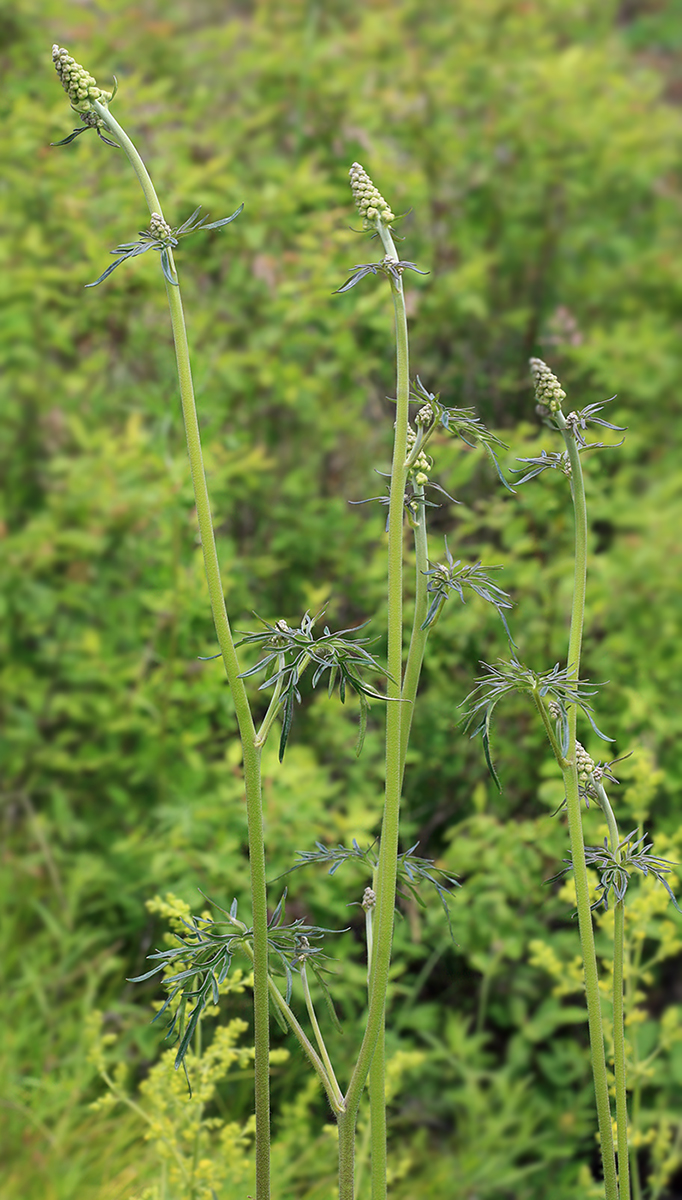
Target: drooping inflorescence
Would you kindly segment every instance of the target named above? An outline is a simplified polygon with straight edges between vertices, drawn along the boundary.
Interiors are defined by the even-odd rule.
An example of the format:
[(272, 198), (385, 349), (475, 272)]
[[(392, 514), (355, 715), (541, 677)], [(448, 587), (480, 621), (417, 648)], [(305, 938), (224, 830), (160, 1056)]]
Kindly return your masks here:
[(55, 68), (65, 91), (69, 97), (73, 108), (79, 112), (88, 112), (92, 107), (92, 100), (98, 100), (106, 105), (112, 98), (112, 93), (98, 87), (95, 79), (78, 63), (69, 55), (67, 50), (55, 44), (52, 49), (52, 56)]
[(546, 412), (555, 413), (561, 409), (561, 402), (566, 398), (566, 394), (562, 388), (557, 378), (544, 361), (535, 357), (531, 357), (529, 365), (534, 384), (536, 401), (539, 408)]
[(390, 207), (373, 183), (361, 164), (354, 162), (349, 171), (351, 188), (356, 205), (366, 228), (375, 228), (378, 221), (388, 227), (396, 219)]

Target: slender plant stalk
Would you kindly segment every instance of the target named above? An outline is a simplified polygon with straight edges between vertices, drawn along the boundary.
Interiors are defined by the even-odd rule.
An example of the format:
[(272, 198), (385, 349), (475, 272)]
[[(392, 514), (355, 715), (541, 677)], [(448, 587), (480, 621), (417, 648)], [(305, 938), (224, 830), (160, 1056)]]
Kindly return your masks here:
[[(421, 628), (426, 616), (428, 605), (426, 573), (428, 569), (428, 545), (423, 485), (414, 482), (414, 497), (418, 507), (414, 523), (415, 557), (416, 561), (415, 604), (411, 638), (402, 686), (401, 739), (401, 789), (417, 691), (429, 631)], [(387, 1161), (385, 1073), (385, 1011), (369, 1074), (370, 1125), (371, 1133), (371, 1200), (383, 1200), (386, 1194)], [(372, 909), (367, 912), (367, 927), (368, 963), (371, 963), (373, 948), (372, 923)]]
[[(303, 1051), (320, 1080), (327, 1094), (332, 1109), (335, 1113), (344, 1112), (344, 1099), (338, 1086), (334, 1086), (322, 1061), (272, 977), (268, 973), (268, 988), (271, 1000), (295, 1035)], [(248, 941), (244, 941), (242, 948), (253, 964), (254, 958), (254, 950)], [(234, 917), (228, 917), (231, 923), (246, 934), (248, 928)]]
[[(369, 1103), (368, 1132), (364, 1149), (370, 1148), (370, 1172), (372, 1200), (377, 1196), (382, 1198), (386, 1187), (387, 1163), (387, 1135), (385, 1069), (385, 1013), (369, 1071), (368, 1087)], [(374, 934), (373, 929), (376, 898), (377, 874), (375, 869), (372, 884), (373, 902), (365, 905), (365, 916), (367, 955), (367, 978), (368, 996), (371, 991), (371, 968), (374, 944)], [(356, 1182), (359, 1192), (360, 1182), (359, 1176)]]
[[(283, 678), (281, 675), (276, 682), (271, 700), (265, 715), (256, 736), (256, 745), (261, 748), (266, 742), (268, 733), (278, 713), (281, 695), (283, 688)], [(283, 654), (278, 657), (278, 671), (283, 671), (285, 664), (285, 658)]]
[(630, 1200), (631, 1191), (630, 1186), (628, 1139), (628, 1119), (624, 1027), (623, 1000), (624, 965), (624, 900), (618, 900), (615, 905), (614, 914), (613, 1008), (614, 1067), (616, 1090), (616, 1106), (619, 1189), (620, 1200)]
[[(402, 651), (402, 587), (403, 525), (409, 389), (409, 368), (407, 322), (402, 279), (391, 279), (395, 318), (397, 371), (396, 416), (389, 505), (388, 536), (388, 697), (386, 720), (386, 767), (385, 800), (377, 875), (377, 903), (374, 922), (374, 942), (371, 966), (369, 1003), (365, 1032), (346, 1095), (346, 1113), (339, 1120), (339, 1200), (354, 1200), (353, 1169), (354, 1133), (361, 1093), (376, 1052), (376, 1067), (383, 1075), (385, 1068), (385, 1050), (382, 1035), (392, 945), (397, 869), (400, 799), (402, 783), (401, 731)], [(387, 258), (399, 262), (390, 232), (378, 221), (377, 226)], [(381, 1130), (372, 1129), (372, 1158), (385, 1156), (385, 1124)], [(385, 1173), (380, 1196), (373, 1191), (373, 1200), (386, 1195)]]
[[(632, 1124), (634, 1130), (638, 1130), (640, 1118), (642, 1089), (639, 1071), (639, 1050), (636, 1026), (631, 1028), (631, 1041), (633, 1065), (635, 1069), (632, 1104)], [(630, 967), (625, 980), (627, 991), (626, 995), (628, 1012), (634, 1004), (634, 996), (635, 988), (632, 982), (638, 980), (641, 964), (643, 942), (638, 940), (634, 954), (634, 960), (630, 960)], [(630, 1146), (630, 1166), (633, 1200), (643, 1200), (643, 1194), (636, 1146)]]
[(300, 973), (306, 1006), (320, 1054), (331, 1083), (340, 1102), (342, 1103), (342, 1095), (318, 1022), (313, 1003), (306, 971), (305, 962), (300, 963)]
[[(600, 1136), (606, 1200), (619, 1200), (599, 991), (597, 962), (588, 883), (576, 762), (576, 737), (577, 707), (573, 704), (568, 711), (569, 729), (568, 766), (562, 770), (566, 794), (568, 822), (583, 962), (595, 1095)], [(587, 552), (587, 518), (583, 473), (576, 440), (560, 410), (554, 415), (562, 431), (570, 460), (575, 521), (575, 572), (568, 654), (568, 678), (577, 682), (579, 675), (585, 604)]]
[[(620, 1200), (631, 1200), (628, 1142), (628, 1121), (625, 1042), (624, 1025), (624, 966), (625, 946), (624, 923), (624, 899), (616, 899), (614, 910), (613, 1006), (614, 1072), (615, 1076), (618, 1168), (618, 1177)], [(602, 810), (606, 816), (612, 853), (620, 858), (619, 844), (620, 840), (615, 816), (602, 782), (597, 780), (596, 786)]]
[[(207, 581), (216, 633), (232, 695), (242, 743), (250, 860), (254, 950), (254, 1004), (256, 1156), (256, 1200), (270, 1200), (269, 1023), (267, 913), (264, 839), (261, 792), (260, 750), (244, 683), (240, 676), (240, 670), (225, 604), (205, 473), (191, 371), (189, 352), (180, 287), (166, 282), (186, 437)], [(95, 100), (92, 105), (123, 148), (138, 178), (150, 211), (163, 216), (161, 205), (146, 167), (135, 146), (105, 105)], [(177, 275), (172, 255), (168, 250), (171, 269)]]
[(417, 506), (417, 514), (414, 519), (415, 564), (416, 568), (414, 614), (411, 638), (405, 670), (402, 691), (403, 701), (401, 719), (401, 771), (404, 776), (405, 763), (414, 712), (416, 697), (429, 630), (422, 628), (428, 609), (427, 577), (428, 565), (428, 539), (423, 485), (415, 481), (413, 486), (414, 500)]
[(383, 1200), (387, 1193), (387, 1167), (388, 1163), (387, 1146), (386, 1079), (385, 1009), (370, 1069), (368, 1086), (369, 1098), (370, 1144), (371, 1155), (370, 1160), (371, 1200)]
[(539, 688), (536, 683), (533, 689), (533, 699), (543, 722), (546, 732), (556, 759), (563, 772), (570, 767), (569, 760), (563, 755), (550, 720), (547, 704), (543, 697), (540, 695)]

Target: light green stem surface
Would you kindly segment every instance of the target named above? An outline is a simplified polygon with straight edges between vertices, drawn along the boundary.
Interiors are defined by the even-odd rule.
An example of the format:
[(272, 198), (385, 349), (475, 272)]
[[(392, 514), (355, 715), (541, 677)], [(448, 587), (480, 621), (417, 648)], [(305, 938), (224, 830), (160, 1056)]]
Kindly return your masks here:
[[(402, 687), (401, 740), (401, 789), (417, 691), (428, 633), (420, 627), (426, 616), (428, 605), (426, 572), (428, 568), (428, 550), (425, 507), (423, 503), (424, 487), (414, 483), (414, 495), (418, 505), (414, 528), (416, 565), (415, 604), (411, 639)], [(385, 1012), (384, 1014), (369, 1074), (370, 1126), (371, 1130), (371, 1168), (372, 1200), (383, 1200), (386, 1194), (387, 1162), (385, 1078)], [(371, 923), (368, 930), (368, 962), (372, 961)]]
[[(321, 1082), (324, 1088), (333, 1111), (337, 1113), (344, 1110), (344, 1102), (337, 1084), (335, 1090), (334, 1085), (327, 1074), (325, 1067), (316, 1051), (272, 977), (268, 974), (268, 987), (271, 999), (296, 1037), (302, 1049)], [(242, 946), (253, 963), (253, 950), (246, 941)]]
[(401, 771), (404, 776), (405, 762), (413, 718), (417, 692), (429, 630), (421, 628), (428, 610), (428, 581), (426, 575), (428, 568), (428, 541), (423, 486), (415, 482), (413, 488), (415, 500), (418, 506), (414, 527), (415, 557), (416, 564), (414, 616), (410, 644), (404, 676), (402, 691), (403, 700), (401, 726)]
[(553, 728), (545, 699), (540, 695), (538, 686), (534, 684), (533, 695), (533, 699), (543, 722), (548, 738), (556, 759), (563, 772), (570, 766), (569, 762), (563, 755)]
[(343, 1097), (334, 1072), (333, 1067), (318, 1022), (313, 1003), (306, 972), (305, 962), (301, 962), (300, 971), (306, 1005), (320, 1055), (326, 1069), (327, 1074), (334, 1090), (338, 1106), (343, 1108)]
[[(570, 765), (563, 770), (571, 851), (575, 883), (580, 937), (582, 950), (592, 1065), (604, 1177), (605, 1200), (619, 1200), (604, 1044), (596, 953), (591, 911), (582, 824), (581, 804), (575, 760), (577, 709), (573, 704), (569, 709), (569, 737), (568, 758)], [(575, 575), (568, 654), (568, 679), (577, 682), (579, 675), (585, 603), (587, 551), (587, 518), (583, 475), (578, 449), (574, 435), (568, 428), (562, 413), (558, 411), (556, 418), (564, 436), (571, 466), (573, 499), (575, 514)]]
[[(402, 780), (401, 738), (402, 702), (402, 600), (403, 533), (409, 387), (409, 370), (407, 324), (402, 280), (391, 280), (395, 315), (397, 372), (396, 415), (389, 506), (388, 537), (388, 697), (386, 720), (386, 764), (385, 801), (377, 875), (377, 902), (374, 921), (374, 943), (371, 967), (369, 1004), (365, 1032), (346, 1095), (347, 1112), (339, 1122), (339, 1200), (354, 1200), (352, 1158), (354, 1151), (354, 1131), (361, 1094), (376, 1050), (377, 1068), (383, 1075), (384, 1046), (382, 1037), (393, 935), (398, 849), (400, 800)], [(379, 1131), (372, 1127), (372, 1161), (385, 1155), (385, 1123)], [(398, 257), (389, 231), (379, 221), (377, 227), (387, 256), (397, 263)], [(386, 1195), (385, 1175), (380, 1196)], [(373, 1185), (373, 1200), (379, 1200)]]
[[(624, 900), (616, 900), (614, 911), (613, 1005), (614, 1076), (615, 1074), (618, 1167), (618, 1179), (620, 1200), (630, 1200), (630, 1168), (629, 1164), (626, 1065), (624, 1022), (624, 966), (625, 944), (624, 921)], [(619, 850), (620, 838), (614, 813), (602, 782), (598, 779), (595, 783), (600, 805), (607, 821), (612, 853), (620, 859), (621, 854)]]
[(618, 1150), (619, 1194), (620, 1200), (630, 1200), (627, 1094), (623, 1002), (624, 964), (624, 901), (620, 900), (615, 904), (614, 918), (613, 1008), (614, 1068), (616, 1091), (617, 1145)]
[[(166, 281), (186, 437), (207, 581), (216, 633), (232, 695), (242, 743), (251, 873), (254, 950), (254, 1012), (256, 1148), (256, 1200), (270, 1200), (269, 1025), (267, 913), (265, 860), (260, 771), (260, 747), (256, 745), (256, 734), (226, 610), (209, 501), (193, 387), (185, 321), (179, 285), (173, 286)], [(143, 161), (129, 137), (104, 105), (94, 100), (94, 107), (123, 148), (137, 175), (150, 211), (164, 215), (151, 179)], [(168, 250), (171, 269), (176, 275), (172, 253)]]

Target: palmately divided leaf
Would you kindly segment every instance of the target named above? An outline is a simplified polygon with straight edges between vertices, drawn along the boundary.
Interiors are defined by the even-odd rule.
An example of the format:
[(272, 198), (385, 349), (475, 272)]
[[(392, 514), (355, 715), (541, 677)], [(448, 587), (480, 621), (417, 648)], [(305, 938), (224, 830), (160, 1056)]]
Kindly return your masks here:
[[(110, 253), (119, 256), (116, 262), (106, 269), (97, 280), (84, 286), (89, 287), (96, 286), (109, 276), (122, 262), (145, 253), (151, 249), (159, 251), (161, 268), (167, 282), (173, 286), (178, 286), (178, 281), (173, 275), (168, 249), (177, 247), (179, 239), (201, 230), (211, 230), (221, 228), (235, 220), (244, 208), (243, 204), (228, 217), (207, 224), (208, 213), (204, 218), (197, 219), (202, 207), (200, 205), (183, 224), (177, 228), (172, 229), (161, 220), (158, 214), (152, 214), (150, 228), (139, 232), (139, 241), (122, 244)], [(70, 141), (84, 130), (77, 130), (65, 141)], [(160, 223), (157, 228), (154, 224), (155, 220)]]
[(513, 657), (508, 661), (498, 660), (499, 665), (480, 663), (486, 673), (464, 702), (475, 701), (463, 719), (465, 730), (474, 725), (471, 738), (481, 734), (486, 762), (496, 784), (501, 791), (499, 780), (492, 764), (490, 748), (490, 724), (495, 707), (505, 695), (517, 692), (549, 698), (557, 703), (567, 726), (567, 707), (575, 703), (599, 737), (605, 740), (611, 740), (598, 729), (592, 715), (592, 709), (588, 701), (596, 692), (596, 686), (569, 678), (568, 668), (561, 668), (557, 662), (549, 671), (537, 673)]
[(264, 627), (262, 631), (246, 632), (236, 645), (257, 645), (263, 654), (256, 664), (241, 673), (241, 678), (248, 678), (265, 671), (278, 659), (278, 669), (266, 677), (259, 690), (280, 687), (278, 705), (281, 709), (280, 762), (284, 756), (293, 720), (295, 704), (301, 700), (299, 682), (306, 670), (311, 667), (311, 684), (314, 689), (328, 673), (328, 689), (330, 693), (337, 686), (341, 703), (345, 702), (347, 686), (361, 698), (361, 731), (366, 719), (366, 706), (369, 699), (385, 701), (389, 698), (365, 680), (362, 673), (368, 671), (389, 678), (388, 673), (364, 647), (371, 639), (347, 636), (359, 632), (366, 624), (333, 632), (326, 625), (322, 634), (316, 638), (313, 631), (316, 623), (323, 614), (324, 610), (313, 616), (307, 611), (298, 628), (292, 628), (283, 620), (273, 623), (259, 618)]
[(504, 569), (498, 565), (483, 568), (480, 562), (473, 564), (463, 564), (461, 560), (454, 561), (445, 538), (446, 563), (429, 563), (429, 569), (425, 574), (428, 581), (427, 592), (433, 597), (421, 628), (426, 630), (434, 623), (450, 593), (456, 592), (464, 604), (464, 590), (469, 589), (494, 607), (501, 619), (510, 644), (515, 647), (504, 612), (513, 607), (509, 595), (489, 578), (488, 572), (498, 571)]
[[(585, 846), (585, 860), (587, 865), (596, 869), (600, 875), (597, 898), (591, 906), (593, 910), (601, 907), (607, 912), (609, 905), (609, 895), (612, 890), (618, 901), (623, 901), (633, 870), (647, 877), (650, 873), (663, 885), (678, 912), (682, 911), (665, 876), (678, 864), (650, 853), (654, 843), (645, 844), (646, 834), (638, 838), (638, 829), (634, 829), (621, 841), (615, 851), (610, 848), (606, 839), (603, 846)], [(563, 860), (568, 864), (548, 882), (560, 879), (573, 869), (572, 859)]]

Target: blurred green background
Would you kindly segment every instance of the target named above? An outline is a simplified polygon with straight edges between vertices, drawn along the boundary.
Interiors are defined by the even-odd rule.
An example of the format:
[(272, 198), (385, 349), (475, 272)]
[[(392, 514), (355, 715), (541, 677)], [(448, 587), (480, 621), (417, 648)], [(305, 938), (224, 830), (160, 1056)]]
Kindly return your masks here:
[[(2, 1200), (158, 1197), (158, 1150), (130, 1109), (91, 1110), (103, 1087), (87, 1054), (86, 1017), (96, 1008), (116, 1042), (108, 1052), (133, 1095), (162, 1051), (162, 1029), (148, 1024), (158, 984), (130, 985), (167, 926), (144, 902), (171, 891), (200, 911), (200, 893), (249, 908), (245, 821), (231, 703), (219, 663), (197, 660), (216, 651), (194, 522), (164, 290), (155, 255), (124, 266), (96, 290), (83, 290), (107, 265), (109, 250), (148, 224), (138, 185), (123, 155), (88, 134), (63, 149), (49, 147), (77, 125), (51, 66), (51, 43), (63, 45), (105, 85), (119, 78), (114, 113), (139, 146), (174, 226), (202, 204), (215, 220), (246, 204), (235, 224), (184, 243), (178, 255), (226, 594), (237, 630), (327, 604), (330, 624), (384, 630), (384, 509), (346, 503), (379, 493), (391, 446), (392, 318), (389, 288), (371, 277), (345, 296), (333, 296), (352, 264), (374, 258), (377, 248), (354, 233), (347, 169), (358, 158), (403, 220), (401, 254), (431, 273), (408, 278), (413, 371), (449, 405), (470, 405), (510, 446), (503, 465), (555, 446), (536, 420), (526, 367), (530, 353), (549, 359), (575, 408), (618, 394), (610, 418), (629, 428), (622, 448), (586, 458), (591, 549), (584, 675), (601, 682), (597, 719), (614, 744), (580, 733), (596, 759), (632, 752), (614, 800), (624, 832), (646, 819), (660, 853), (681, 854), (682, 606), (678, 581), (682, 536), (680, 105), (682, 94), (682, 3), (608, 0), (340, 0), (246, 3), (1, 0), (0, 25), (2, 175), (0, 179), (0, 703), (2, 710)], [(460, 1200), (600, 1196), (586, 1032), (579, 991), (563, 988), (541, 944), (570, 966), (579, 949), (568, 894), (544, 885), (567, 852), (559, 783), (540, 729), (522, 702), (500, 710), (493, 748), (505, 791), (495, 792), (477, 744), (460, 732), (460, 706), (480, 668), (508, 649), (495, 612), (452, 600), (430, 640), (406, 783), (404, 840), (461, 877), (451, 905), (454, 948), (437, 899), (401, 905), (388, 1046), (402, 1083), (390, 1104), (395, 1196)], [(446, 442), (436, 448), (436, 479), (463, 503), (430, 510), (434, 559), (446, 534), (455, 557), (502, 564), (520, 657), (541, 671), (565, 655), (573, 519), (565, 480), (548, 473), (510, 496), (480, 454)], [(270, 878), (314, 844), (372, 840), (381, 801), (382, 712), (374, 705), (363, 758), (354, 759), (355, 710), (305, 694), (283, 768), (269, 747), (264, 767)], [(650, 888), (634, 886), (632, 940), (644, 973), (629, 995), (642, 1197), (682, 1197), (681, 919)], [(291, 1060), (273, 1073), (278, 1200), (333, 1196), (334, 1152), (325, 1105), (290, 1041)], [(334, 993), (345, 1033), (329, 1035), (340, 1063), (357, 1047), (364, 992), (360, 873), (346, 866), (330, 880), (321, 867), (290, 876), (290, 912), (349, 932), (334, 940)], [(243, 1123), (251, 1104), (248, 1071), (221, 1083), (208, 1112)], [(248, 990), (226, 1001), (227, 1014), (250, 1021)], [(227, 1173), (220, 1200), (246, 1196), (246, 1184)], [(603, 836), (594, 811), (585, 820), (592, 842)]]

